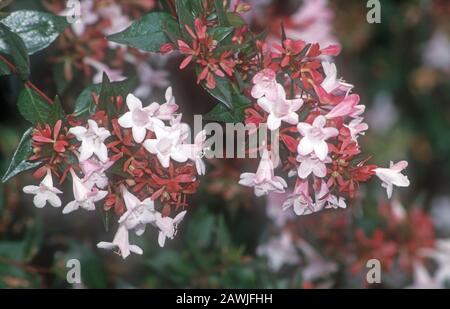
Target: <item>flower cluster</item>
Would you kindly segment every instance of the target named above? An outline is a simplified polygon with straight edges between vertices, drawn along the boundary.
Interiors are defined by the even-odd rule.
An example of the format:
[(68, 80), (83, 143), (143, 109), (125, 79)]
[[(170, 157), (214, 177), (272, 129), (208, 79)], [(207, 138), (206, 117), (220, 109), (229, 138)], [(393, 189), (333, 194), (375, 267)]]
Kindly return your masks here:
[[(28, 194), (33, 194), (35, 207), (43, 208), (47, 203), (58, 208), (63, 204), (57, 194), (64, 193), (53, 185), (53, 176), (57, 176), (61, 185), (71, 175), (74, 200), (65, 205), (62, 212), (68, 214), (81, 208), (88, 211), (96, 210), (96, 203), (103, 201), (103, 211), (113, 210), (119, 216), (117, 232), (112, 242), (100, 242), (97, 247), (108, 249), (118, 249), (124, 259), (132, 252), (142, 254), (142, 250), (138, 246), (129, 244), (129, 231), (134, 231), (138, 235), (142, 235), (147, 224), (151, 224), (159, 230), (158, 242), (160, 246), (164, 246), (166, 238), (174, 239), (177, 227), (186, 213), (187, 195), (195, 193), (198, 185), (198, 176), (205, 173), (205, 166), (202, 160), (205, 135), (203, 131), (196, 136), (194, 144), (189, 144), (190, 128), (186, 123), (181, 122), (181, 114), (176, 113), (178, 108), (169, 86), (165, 95), (166, 103), (160, 104), (155, 102), (145, 107), (139, 99), (132, 94), (128, 94), (125, 105), (121, 96), (112, 99), (106, 106), (95, 95), (96, 112), (86, 120), (70, 116), (65, 124), (61, 119), (56, 122), (53, 128), (48, 124), (44, 126), (38, 125), (32, 133), (33, 154), (28, 160), (44, 163), (35, 173), (36, 178), (46, 174), (39, 186), (27, 186), (22, 190)], [(107, 112), (113, 108), (112, 114)]]
[(394, 185), (404, 187), (409, 185), (409, 179), (401, 173), (407, 166), (407, 161), (392, 163), (389, 168), (382, 168), (367, 163), (369, 158), (362, 157), (358, 139), (368, 128), (363, 117), (365, 106), (359, 103), (361, 98), (352, 92), (353, 86), (338, 78), (336, 65), (326, 60), (331, 56), (337, 55), (341, 49), (334, 44), (322, 49), (319, 44), (284, 38), (281, 45), (274, 44), (273, 49), (261, 50), (261, 58), (264, 58), (264, 67), (256, 73), (252, 79), (253, 85), (249, 92), (254, 103), (246, 112), (246, 123), (256, 125), (267, 124), (268, 129), (278, 134), (283, 156), (280, 160), (275, 157), (273, 141), (267, 142), (257, 172), (241, 174), (240, 184), (254, 188), (257, 197), (272, 192), (284, 193), (289, 182), (273, 173), (279, 161), (289, 177), (294, 177), (292, 190), (283, 203), (283, 209), (292, 208), (297, 215), (305, 215), (317, 212), (325, 208), (346, 208), (346, 197), (355, 198), (360, 182), (365, 182), (375, 175), (379, 177), (390, 199)]

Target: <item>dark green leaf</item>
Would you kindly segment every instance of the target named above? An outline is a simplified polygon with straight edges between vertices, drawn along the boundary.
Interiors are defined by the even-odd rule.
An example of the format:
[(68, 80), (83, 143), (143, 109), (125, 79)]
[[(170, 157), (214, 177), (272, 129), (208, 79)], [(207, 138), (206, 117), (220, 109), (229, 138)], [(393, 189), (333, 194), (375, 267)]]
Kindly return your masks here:
[(234, 31), (234, 28), (232, 27), (213, 27), (215, 28), (211, 28), (208, 30), (208, 34), (218, 43), (222, 42), (222, 41)]
[(6, 50), (2, 50), (0, 46), (0, 51), (1, 52), (9, 52), (9, 50), (15, 51), (11, 55), (14, 61), (16, 68), (22, 79), (26, 80), (29, 76), (30, 72), (29, 63), (29, 59), (26, 47), (23, 41), (20, 36), (11, 31), (8, 27), (1, 23), (0, 24), (0, 45), (2, 41), (1, 39), (3, 36), (4, 47), (5, 45)]
[(84, 89), (77, 99), (75, 103), (75, 108), (73, 114), (78, 117), (79, 116), (89, 116), (94, 114), (96, 109), (96, 106), (92, 97), (93, 92), (94, 93), (99, 96), (101, 88), (101, 84), (94, 84), (96, 85), (91, 85)]
[(238, 123), (243, 121), (245, 116), (244, 111), (248, 106), (250, 102), (245, 96), (241, 95), (233, 95), (232, 103), (232, 107), (231, 109), (221, 104), (217, 104), (210, 112), (206, 114), (204, 118), (207, 120), (218, 121), (228, 123)]
[(193, 31), (194, 27), (194, 23), (195, 17), (192, 7), (192, 0), (186, 0), (182, 1), (175, 1), (176, 11), (178, 18), (179, 26), (181, 30), (181, 31), (185, 36), (186, 38), (190, 38), (190, 37), (185, 28), (186, 25), (190, 27)]
[(205, 90), (211, 94), (211, 95), (222, 103), (229, 108), (233, 107), (232, 106), (232, 102), (231, 101), (233, 88), (232, 90), (231, 82), (226, 78), (215, 76), (216, 83), (216, 87), (213, 89), (209, 89), (203, 82), (202, 84)]
[(32, 127), (26, 131), (21, 139), (17, 148), (14, 154), (8, 169), (2, 178), (3, 183), (22, 172), (28, 170), (37, 166), (41, 163), (37, 162), (38, 163), (32, 163), (25, 161), (30, 157), (32, 153), (31, 137)]
[(51, 105), (47, 102), (32, 89), (25, 85), (25, 88), (20, 92), (18, 100), (18, 108), (23, 117), (30, 122), (35, 125), (38, 123), (45, 124), (49, 116), (51, 108)]
[(121, 97), (125, 100), (127, 96), (135, 87), (135, 79), (128, 79), (123, 81), (117, 82), (111, 82), (106, 74), (104, 74), (99, 97), (99, 105), (102, 110), (106, 110), (107, 114), (112, 117), (116, 117), (121, 111), (116, 110), (116, 98)]
[[(26, 10), (20, 10), (12, 13), (0, 22), (5, 25), (15, 33), (20, 36), (24, 43), (28, 52), (30, 55), (49, 46), (68, 25), (68, 23), (65, 17), (52, 15), (52, 14), (43, 12)], [(4, 34), (0, 33), (0, 51), (9, 53), (9, 50), (5, 42)]]
[(245, 21), (239, 14), (231, 12), (227, 12), (227, 17), (230, 23), (230, 25), (236, 28), (246, 25), (246, 23)]
[(230, 26), (230, 23), (227, 16), (225, 7), (224, 6), (224, 1), (222, 0), (214, 0), (215, 7), (217, 15), (219, 21), (219, 25), (222, 26), (226, 27)]
[(171, 41), (166, 34), (166, 32), (178, 37), (179, 37), (178, 23), (170, 14), (162, 12), (152, 12), (135, 21), (130, 27), (119, 33), (108, 36), (108, 40), (118, 43), (127, 45), (132, 47), (151, 52), (159, 52), (161, 44), (170, 43)]

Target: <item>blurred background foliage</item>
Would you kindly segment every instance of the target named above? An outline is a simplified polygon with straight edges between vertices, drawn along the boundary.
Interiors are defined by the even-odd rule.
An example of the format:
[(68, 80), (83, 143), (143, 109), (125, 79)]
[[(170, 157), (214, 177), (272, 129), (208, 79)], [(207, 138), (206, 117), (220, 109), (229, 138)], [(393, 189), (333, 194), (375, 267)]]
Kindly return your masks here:
[[(310, 287), (305, 280), (307, 256), (302, 256), (298, 263), (288, 264), (276, 271), (268, 267), (267, 257), (257, 254), (258, 246), (266, 241), (275, 229), (273, 221), (266, 216), (265, 199), (257, 199), (237, 184), (239, 174), (251, 161), (227, 160), (209, 162), (208, 175), (202, 179), (200, 191), (196, 196), (175, 240), (168, 242), (164, 249), (158, 248), (156, 232), (147, 232), (143, 238), (133, 240), (144, 249), (144, 256), (131, 256), (124, 262), (119, 255), (96, 250), (95, 243), (111, 236), (112, 231), (105, 231), (101, 214), (94, 216), (85, 212), (64, 216), (49, 207), (42, 209), (34, 208), (29, 197), (22, 194), (22, 187), (34, 181), (28, 172), (0, 186), (0, 287), (29, 287), (52, 288), (71, 287), (66, 281), (66, 261), (75, 258), (80, 259), (83, 284), (74, 287), (103, 288), (107, 287), (184, 288), (293, 288)], [(334, 13), (333, 30), (344, 48), (337, 60), (339, 74), (352, 83), (366, 105), (369, 124), (372, 128), (362, 140), (365, 152), (373, 156), (374, 163), (386, 166), (389, 159), (407, 159), (410, 163), (407, 173), (411, 181), (411, 187), (397, 192), (396, 199), (407, 209), (417, 207), (432, 215), (435, 204), (446, 209), (447, 219), (436, 234), (448, 238), (450, 205), (450, 67), (434, 67), (423, 60), (431, 50), (426, 46), (438, 28), (450, 36), (450, 1), (415, 0), (407, 1), (381, 0), (381, 24), (367, 24), (365, 1), (336, 0), (328, 3)], [(347, 235), (359, 228), (369, 234), (381, 227), (379, 209), (387, 201), (383, 190), (376, 181), (362, 188), (362, 194), (349, 209), (315, 214), (309, 217), (298, 217), (289, 228), (313, 246), (323, 259), (337, 261), (338, 269), (333, 272), (331, 284), (324, 287), (367, 287), (361, 280), (366, 270), (349, 272), (345, 265), (349, 259), (359, 259), (358, 253), (346, 251), (355, 239)], [(15, 105), (20, 83), (13, 78), (0, 77), (0, 101), (2, 105), (0, 116), (0, 170), (4, 172), (27, 124), (20, 116)], [(57, 48), (53, 45), (32, 57), (32, 80), (50, 96), (64, 89), (62, 97), (69, 111), (75, 95), (90, 81), (82, 77), (66, 86), (48, 59), (58, 54)], [(192, 72), (178, 72), (179, 59), (171, 58), (167, 65), (177, 101), (185, 115), (207, 112), (213, 105), (212, 99), (193, 81)], [(269, 4), (265, 9), (287, 15), (296, 11), (303, 1), (261, 1)], [(400, 271), (391, 273), (383, 287), (403, 287), (411, 282), (411, 269), (404, 278)], [(29, 9), (46, 10), (38, 0), (16, 0), (6, 10)], [(322, 242), (319, 229), (335, 236), (337, 245), (334, 252)], [(341, 220), (352, 220), (352, 225), (338, 226)], [(447, 58), (450, 49), (447, 44)]]

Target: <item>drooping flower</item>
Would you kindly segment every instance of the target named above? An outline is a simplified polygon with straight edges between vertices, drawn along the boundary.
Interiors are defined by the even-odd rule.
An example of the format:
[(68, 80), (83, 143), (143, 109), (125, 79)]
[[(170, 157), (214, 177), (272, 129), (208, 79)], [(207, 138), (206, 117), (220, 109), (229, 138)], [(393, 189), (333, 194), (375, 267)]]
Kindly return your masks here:
[(326, 157), (328, 153), (328, 146), (326, 140), (339, 134), (339, 132), (336, 128), (330, 127), (325, 127), (326, 123), (326, 118), (321, 115), (316, 117), (312, 125), (308, 123), (304, 122), (299, 123), (297, 127), (298, 130), (303, 137), (300, 142), (298, 146), (298, 153), (304, 156), (314, 152), (319, 159), (323, 161)]
[(326, 163), (331, 163), (331, 159), (327, 156), (324, 160), (320, 160), (315, 154), (311, 154), (306, 156), (300, 156), (302, 155), (297, 156), (297, 161), (301, 163), (298, 168), (298, 176), (303, 179), (305, 179), (312, 173), (317, 177), (322, 178), (326, 176), (327, 171), (326, 167)]
[[(303, 103), (303, 99), (296, 99), (290, 100), (286, 99), (286, 95), (283, 85), (277, 84), (277, 88), (276, 93), (268, 93), (270, 95), (259, 98), (257, 104), (262, 108), (269, 114), (267, 121), (268, 127), (271, 130), (275, 130), (279, 128), (282, 121), (286, 122), (292, 125), (296, 125), (298, 122), (298, 115), (295, 111), (299, 110)], [(269, 99), (275, 97), (275, 99)]]
[(253, 98), (258, 99), (264, 96), (268, 97), (269, 100), (276, 100), (278, 97), (277, 93), (278, 89), (276, 78), (276, 73), (271, 69), (264, 69), (256, 74), (253, 78), (252, 81), (254, 85), (251, 90), (251, 94)]
[(405, 169), (408, 165), (408, 162), (404, 161), (401, 161), (395, 164), (391, 160), (390, 164), (390, 168), (377, 168), (374, 170), (377, 176), (382, 182), (382, 187), (386, 188), (387, 192), (388, 198), (391, 198), (393, 190), (393, 186), (404, 187), (408, 187), (410, 183), (409, 178), (405, 175), (401, 174), (401, 171)]
[(155, 223), (156, 225), (160, 230), (158, 237), (158, 242), (160, 246), (160, 247), (164, 247), (166, 237), (167, 238), (172, 239), (176, 236), (177, 228), (178, 224), (182, 221), (187, 211), (182, 211), (173, 218), (168, 217), (164, 217), (158, 212), (155, 213)]
[(108, 161), (108, 151), (106, 146), (104, 142), (111, 134), (108, 130), (102, 127), (98, 127), (98, 124), (94, 120), (90, 119), (88, 121), (88, 128), (82, 127), (83, 126), (72, 127), (68, 132), (72, 134), (81, 142), (79, 159), (81, 162), (87, 160), (95, 154), (104, 164)]
[(149, 198), (144, 199), (142, 202), (135, 196), (128, 191), (123, 185), (122, 187), (122, 194), (125, 204), (127, 211), (119, 218), (119, 224), (123, 224), (129, 230), (134, 229), (138, 236), (142, 235), (145, 231), (145, 225), (155, 221), (155, 217), (154, 202)]
[(309, 193), (309, 186), (307, 181), (301, 181), (296, 184), (294, 191), (283, 204), (283, 209), (286, 210), (292, 207), (297, 216), (311, 214), (321, 209), (315, 209), (315, 205)]
[(41, 182), (39, 186), (30, 185), (23, 188), (23, 192), (27, 194), (31, 194), (35, 195), (33, 199), (34, 205), (38, 208), (42, 208), (48, 203), (54, 207), (61, 207), (61, 201), (57, 194), (62, 194), (63, 192), (53, 186), (53, 182), (51, 173), (50, 169), (47, 169), (47, 174)]
[(269, 154), (266, 148), (264, 151), (256, 173), (241, 173), (239, 184), (250, 187), (254, 187), (254, 191), (256, 196), (260, 196), (265, 195), (272, 191), (280, 193), (283, 193), (287, 185), (286, 181), (282, 178), (274, 175), (274, 166)]
[(130, 244), (129, 241), (129, 232), (127, 228), (123, 225), (119, 225), (119, 227), (116, 233), (112, 242), (99, 242), (96, 247), (109, 250), (119, 249), (119, 253), (123, 259), (127, 258), (131, 252), (141, 255), (143, 254), (143, 250), (139, 246)]
[(155, 103), (147, 107), (143, 108), (142, 103), (139, 99), (132, 94), (128, 94), (126, 100), (129, 111), (122, 115), (118, 120), (119, 125), (124, 128), (131, 128), (133, 138), (136, 143), (142, 143), (146, 136), (147, 130), (152, 130), (153, 132), (155, 126), (164, 126), (164, 124), (161, 120), (157, 118), (152, 116), (159, 107), (159, 103)]
[(350, 135), (353, 141), (357, 142), (358, 136), (360, 135), (364, 135), (366, 130), (369, 128), (368, 124), (363, 122), (363, 118), (356, 118), (351, 121), (347, 124), (343, 125), (348, 128), (350, 132)]
[(63, 210), (63, 214), (67, 214), (76, 210), (80, 208), (80, 207), (86, 210), (91, 211), (95, 210), (95, 205), (94, 203), (99, 201), (106, 197), (109, 191), (103, 191), (96, 188), (92, 188), (90, 184), (83, 182), (76, 174), (72, 168), (70, 172), (72, 176), (74, 200), (70, 202), (65, 206)]
[(328, 62), (324, 61), (322, 64), (323, 69), (326, 76), (321, 85), (321, 86), (326, 92), (330, 94), (337, 91), (341, 93), (348, 94), (354, 86), (350, 84), (346, 83), (339, 79), (337, 79), (337, 69), (335, 64)]
[(84, 58), (85, 63), (91, 66), (96, 70), (96, 74), (93, 76), (92, 80), (94, 84), (97, 84), (102, 82), (103, 78), (103, 74), (106, 74), (108, 76), (109, 80), (115, 82), (124, 80), (126, 78), (123, 74), (122, 70), (118, 70), (112, 69), (105, 64), (98, 61), (92, 58), (88, 57)]
[(168, 168), (170, 163), (170, 159), (174, 160), (181, 163), (187, 161), (188, 157), (181, 150), (179, 146), (181, 138), (181, 129), (171, 130), (171, 127), (165, 127), (155, 126), (155, 131), (156, 139), (150, 139), (146, 140), (143, 144), (146, 150), (153, 154), (156, 154), (161, 164), (164, 168)]

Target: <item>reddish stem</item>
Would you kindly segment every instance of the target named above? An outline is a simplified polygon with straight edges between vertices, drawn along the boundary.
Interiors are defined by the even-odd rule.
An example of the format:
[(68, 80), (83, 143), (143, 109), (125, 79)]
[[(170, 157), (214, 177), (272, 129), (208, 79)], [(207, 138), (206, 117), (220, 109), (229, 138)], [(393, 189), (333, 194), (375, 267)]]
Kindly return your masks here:
[[(48, 103), (51, 105), (53, 104), (53, 101), (45, 94), (35, 85), (29, 80), (27, 80), (26, 82), (25, 80), (25, 85), (32, 89)], [(4, 57), (1, 54), (0, 56), (0, 60), (3, 61), (14, 74), (17, 74), (17, 69), (14, 64), (13, 64)]]

